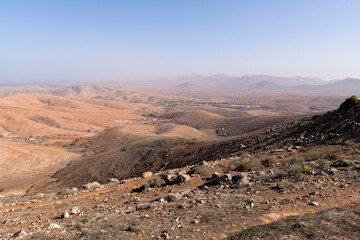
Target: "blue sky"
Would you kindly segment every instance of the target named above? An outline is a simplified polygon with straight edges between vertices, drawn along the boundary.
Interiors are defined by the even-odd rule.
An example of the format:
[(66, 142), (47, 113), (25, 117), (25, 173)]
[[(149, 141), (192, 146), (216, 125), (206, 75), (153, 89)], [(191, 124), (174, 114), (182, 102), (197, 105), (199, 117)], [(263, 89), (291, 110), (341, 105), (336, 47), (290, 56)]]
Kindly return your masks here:
[(97, 81), (139, 80), (177, 77), (181, 75), (197, 73), (207, 75), (221, 73), (230, 75), (265, 74), (280, 76), (294, 76), (317, 77), (325, 79), (339, 79), (349, 77), (360, 78), (360, 1), (354, 0), (217, 0), (76, 0), (69, 1), (32, 0), (0, 0), (0, 83), (19, 83), (41, 81), (62, 83)]

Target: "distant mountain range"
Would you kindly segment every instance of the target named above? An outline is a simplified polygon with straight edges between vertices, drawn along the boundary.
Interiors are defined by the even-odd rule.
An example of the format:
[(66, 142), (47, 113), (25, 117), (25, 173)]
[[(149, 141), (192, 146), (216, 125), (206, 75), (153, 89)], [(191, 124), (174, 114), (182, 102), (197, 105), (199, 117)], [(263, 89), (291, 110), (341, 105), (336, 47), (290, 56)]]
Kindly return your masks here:
[(176, 84), (180, 84), (186, 82), (193, 84), (200, 85), (219, 85), (217, 84), (243, 86), (260, 82), (266, 81), (271, 82), (275, 84), (286, 86), (295, 86), (307, 84), (310, 85), (319, 85), (329, 83), (325, 81), (318, 78), (290, 77), (277, 77), (266, 75), (247, 75), (240, 77), (234, 76), (234, 77), (223, 74), (219, 74), (210, 76), (201, 75), (197, 74), (187, 75), (174, 79), (165, 79), (149, 81), (148, 83), (153, 84), (157, 83), (160, 84), (170, 84), (168, 83)]
[(222, 74), (207, 76), (196, 74), (192, 75), (188, 75), (173, 79), (165, 79), (145, 82), (146, 85), (171, 85), (175, 88), (182, 90), (189, 89), (187, 90), (202, 88), (200, 87), (216, 89), (218, 91), (224, 90), (228, 91), (251, 92), (289, 93), (290, 94), (353, 94), (360, 93), (360, 79), (349, 78), (342, 80), (325, 81), (318, 78), (292, 77), (279, 77), (264, 75), (253, 75), (249, 76), (247, 75), (240, 77), (233, 77)]
[(37, 93), (53, 95), (63, 97), (71, 96), (76, 97), (102, 98), (106, 96), (114, 96), (121, 95), (124, 91), (124, 89), (118, 86), (111, 85), (107, 84), (92, 84), (70, 85), (71, 86), (57, 84), (43, 83), (32, 83), (34, 84), (14, 85), (0, 85), (0, 97), (4, 97), (16, 94)]
[[(360, 79), (349, 78), (342, 80), (326, 81), (316, 78), (292, 77), (279, 77), (264, 75), (256, 75), (237, 77), (228, 76), (223, 74), (208, 76), (195, 74), (180, 77), (175, 79), (165, 79), (142, 82), (138, 82), (109, 84), (102, 83), (92, 84), (64, 85), (47, 83), (38, 83), (19, 85), (0, 85), (0, 97), (4, 97), (16, 94), (31, 93), (38, 93), (47, 94), (64, 97), (68, 96), (110, 99), (114, 99), (121, 96), (131, 94), (131, 87), (143, 87), (148, 90), (160, 89), (185, 92), (208, 90), (232, 94), (239, 93), (249, 93), (253, 92), (262, 93), (285, 94), (310, 94), (314, 95), (319, 94), (345, 95), (356, 94), (360, 95)], [(123, 88), (123, 86), (130, 88)]]

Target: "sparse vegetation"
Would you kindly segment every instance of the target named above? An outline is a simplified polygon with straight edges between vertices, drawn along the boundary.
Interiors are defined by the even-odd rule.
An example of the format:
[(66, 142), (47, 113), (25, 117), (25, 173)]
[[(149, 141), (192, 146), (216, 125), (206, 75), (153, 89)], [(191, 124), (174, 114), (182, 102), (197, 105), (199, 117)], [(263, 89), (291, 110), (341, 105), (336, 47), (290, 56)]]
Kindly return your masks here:
[(354, 95), (348, 98), (340, 105), (339, 110), (340, 111), (346, 111), (352, 108), (358, 104), (358, 100), (356, 96)]
[(211, 176), (213, 172), (208, 166), (203, 165), (200, 165), (196, 166), (191, 169), (191, 173), (197, 174), (201, 176), (202, 177), (209, 177)]
[(305, 161), (304, 157), (303, 157), (299, 155), (296, 155), (292, 157), (285, 160), (287, 162), (291, 164), (300, 164), (304, 162)]
[(328, 159), (329, 160), (336, 160), (340, 158), (341, 158), (341, 149), (343, 149), (343, 147), (335, 146), (329, 146), (325, 147), (316, 147), (307, 151), (303, 153), (302, 152), (302, 157), (307, 161), (316, 160), (320, 158)]
[(287, 187), (283, 184), (279, 183), (274, 186), (270, 188), (272, 189), (277, 190), (285, 190), (286, 188)]
[(266, 158), (261, 161), (262, 165), (266, 167), (270, 167), (274, 165), (276, 162), (276, 158), (272, 157), (268, 157)]
[(234, 171), (245, 172), (247, 171), (256, 170), (260, 168), (260, 161), (257, 159), (253, 158), (245, 160), (237, 161), (235, 166)]
[(92, 216), (87, 216), (85, 217), (84, 217), (78, 220), (79, 222), (84, 223), (88, 222), (89, 221), (94, 217)]
[(347, 167), (354, 166), (355, 164), (354, 162), (350, 160), (345, 159), (343, 160), (339, 160), (335, 162), (332, 164), (330, 165), (333, 167)]
[(298, 166), (296, 170), (298, 174), (304, 174), (306, 175), (311, 174), (312, 168), (308, 165), (301, 165), (299, 166)]
[(324, 169), (329, 167), (329, 161), (326, 159), (320, 158), (314, 161), (316, 162), (314, 163), (318, 164), (321, 169)]
[(360, 234), (360, 217), (357, 211), (353, 209), (355, 207), (347, 207), (345, 208), (336, 208), (323, 211), (317, 214), (309, 214), (301, 216), (290, 216), (284, 219), (268, 224), (256, 226), (239, 233), (233, 235), (226, 240), (263, 239), (267, 240), (270, 239), (288, 239), (290, 235), (294, 239), (312, 239), (316, 240), (327, 239), (357, 239)]
[(203, 215), (200, 219), (200, 222), (209, 223), (215, 220), (218, 220), (219, 218), (220, 217), (214, 214), (210, 213), (210, 214)]

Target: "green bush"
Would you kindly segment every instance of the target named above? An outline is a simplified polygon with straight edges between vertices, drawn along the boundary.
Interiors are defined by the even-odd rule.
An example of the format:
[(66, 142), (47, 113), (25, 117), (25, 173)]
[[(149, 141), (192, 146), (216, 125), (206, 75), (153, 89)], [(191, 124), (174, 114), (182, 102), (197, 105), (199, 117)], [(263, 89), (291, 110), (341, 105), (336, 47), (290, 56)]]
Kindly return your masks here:
[(311, 173), (312, 169), (310, 166), (306, 165), (301, 165), (303, 166), (298, 166), (298, 168), (296, 170), (298, 174), (305, 174), (307, 175)]
[(328, 168), (329, 166), (329, 161), (326, 159), (320, 158), (316, 160), (315, 159), (315, 163), (317, 163), (321, 169)]
[(358, 100), (356, 96), (354, 95), (349, 98), (348, 98), (340, 105), (339, 110), (342, 111), (346, 111), (350, 109), (358, 104)]
[(335, 167), (348, 167), (353, 166), (356, 164), (353, 161), (349, 160), (339, 160), (335, 162), (330, 166)]

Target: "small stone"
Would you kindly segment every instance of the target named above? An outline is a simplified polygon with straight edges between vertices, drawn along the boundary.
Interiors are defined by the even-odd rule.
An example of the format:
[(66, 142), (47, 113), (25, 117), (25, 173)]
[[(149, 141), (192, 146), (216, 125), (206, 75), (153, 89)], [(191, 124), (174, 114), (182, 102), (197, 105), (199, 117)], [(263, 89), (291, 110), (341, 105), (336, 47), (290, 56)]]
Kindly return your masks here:
[(23, 238), (27, 236), (28, 235), (24, 230), (20, 230), (18, 231), (15, 233), (14, 233), (12, 237), (15, 238)]
[(214, 179), (215, 179), (221, 176), (221, 174), (217, 172), (215, 172), (213, 173), (211, 178)]
[(317, 202), (310, 202), (309, 205), (314, 206), (319, 206), (319, 203)]
[(44, 198), (45, 194), (43, 193), (39, 193), (34, 197), (39, 198)]
[(356, 165), (351, 169), (354, 170), (360, 170), (360, 164)]
[(63, 213), (61, 217), (64, 218), (69, 218), (70, 216), (70, 215), (67, 211)]
[(337, 171), (337, 169), (335, 168), (327, 168), (329, 169), (325, 169), (322, 171), (329, 175), (335, 175)]
[(212, 180), (211, 184), (213, 185), (226, 184), (231, 184), (232, 182), (232, 178), (231, 174), (227, 174), (219, 175), (218, 173), (214, 173), (212, 176)]
[(206, 161), (202, 161), (200, 165), (204, 166), (208, 166), (208, 163)]
[(176, 181), (177, 177), (176, 175), (170, 172), (171, 173), (167, 173), (163, 175), (162, 174), (162, 178), (167, 182), (165, 183), (170, 183)]
[(234, 188), (240, 188), (242, 186), (249, 186), (253, 184), (251, 183), (250, 182), (247, 177), (244, 177), (240, 179), (234, 184)]
[(232, 178), (233, 183), (237, 183), (239, 180), (243, 179), (247, 179), (247, 174), (245, 173), (239, 173), (241, 174), (234, 175)]
[(136, 228), (130, 225), (126, 230), (131, 232), (135, 232), (136, 230)]
[(136, 206), (136, 210), (141, 211), (141, 210), (145, 210), (151, 208), (151, 204), (145, 203), (143, 204), (139, 204)]
[(177, 174), (177, 175), (186, 174), (187, 174), (187, 172), (189, 171), (185, 170), (182, 169), (178, 171)]
[(85, 190), (97, 190), (104, 189), (104, 186), (99, 183), (95, 181), (96, 182), (89, 183), (83, 186), (82, 188)]
[(200, 220), (196, 219), (191, 221), (192, 224), (196, 224), (200, 223)]
[(49, 224), (48, 228), (49, 230), (56, 229), (60, 229), (61, 227), (61, 226), (55, 223), (50, 223), (52, 224)]
[(75, 215), (80, 213), (81, 212), (79, 208), (77, 206), (73, 206), (75, 207), (72, 207), (71, 211), (72, 212), (70, 213)]
[(110, 178), (106, 181), (109, 183), (119, 184), (120, 182), (118, 179), (114, 178)]
[(151, 171), (147, 171), (142, 174), (142, 178), (147, 178), (153, 176), (153, 173)]
[(158, 202), (165, 202), (165, 199), (161, 197), (158, 198), (153, 201)]
[(182, 197), (179, 193), (173, 194), (175, 193), (170, 193), (169, 195), (168, 193), (167, 200), (169, 202), (174, 201), (182, 198)]
[(170, 235), (168, 233), (164, 232), (161, 234), (161, 237), (164, 239), (170, 239)]

